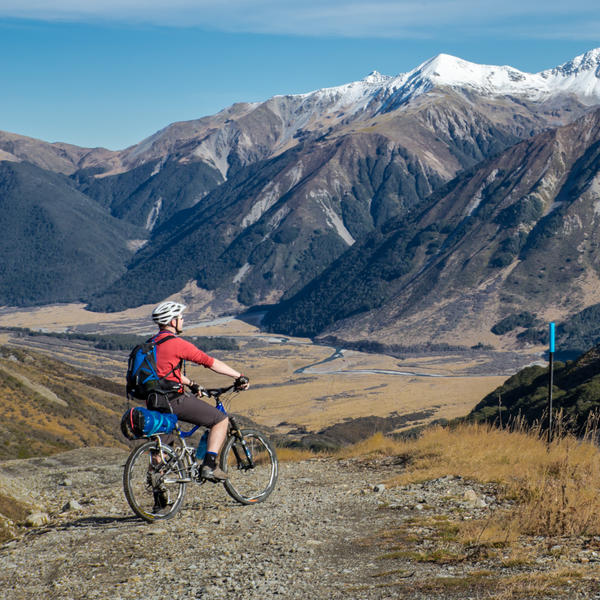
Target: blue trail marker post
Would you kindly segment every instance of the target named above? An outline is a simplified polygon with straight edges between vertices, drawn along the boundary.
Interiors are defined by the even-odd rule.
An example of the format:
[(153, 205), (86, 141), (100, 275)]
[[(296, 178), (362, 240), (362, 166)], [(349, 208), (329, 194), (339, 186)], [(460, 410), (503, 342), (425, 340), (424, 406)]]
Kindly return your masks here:
[(553, 387), (553, 360), (555, 349), (555, 323), (551, 322), (549, 325), (549, 372), (548, 395), (548, 444), (552, 443), (553, 435), (552, 429), (553, 403), (552, 389)]

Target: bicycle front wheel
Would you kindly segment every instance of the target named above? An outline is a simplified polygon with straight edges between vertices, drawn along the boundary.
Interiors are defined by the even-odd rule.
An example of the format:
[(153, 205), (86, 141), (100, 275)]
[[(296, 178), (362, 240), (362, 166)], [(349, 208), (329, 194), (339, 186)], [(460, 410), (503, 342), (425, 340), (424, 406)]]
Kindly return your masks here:
[(129, 504), (135, 514), (149, 522), (172, 518), (181, 507), (185, 494), (186, 484), (189, 480), (185, 466), (170, 446), (162, 446), (162, 454), (159, 453), (157, 443), (153, 441), (148, 441), (132, 451), (125, 465), (123, 476), (124, 493)]
[(275, 487), (278, 475), (278, 463), (274, 448), (268, 439), (260, 432), (250, 429), (244, 429), (242, 433), (242, 440), (233, 435), (228, 438), (221, 454), (220, 463), (221, 469), (228, 475), (228, 479), (224, 481), (224, 486), (229, 495), (242, 504), (251, 504), (264, 501), (271, 493)]

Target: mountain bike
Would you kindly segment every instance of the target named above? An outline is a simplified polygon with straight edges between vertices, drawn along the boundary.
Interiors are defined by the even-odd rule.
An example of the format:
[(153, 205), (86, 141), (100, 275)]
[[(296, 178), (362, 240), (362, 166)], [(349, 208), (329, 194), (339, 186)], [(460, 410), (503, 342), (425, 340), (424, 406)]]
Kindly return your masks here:
[[(131, 452), (124, 467), (123, 482), (125, 496), (134, 513), (148, 522), (172, 518), (182, 508), (187, 484), (194, 482), (202, 484), (206, 481), (200, 477), (200, 465), (195, 457), (196, 447), (187, 445), (186, 440), (201, 426), (196, 426), (188, 431), (182, 430), (178, 421), (173, 432), (176, 441), (171, 445), (163, 444), (160, 435), (153, 435)], [(229, 477), (222, 482), (228, 494), (238, 502), (246, 505), (263, 502), (275, 488), (278, 476), (278, 463), (274, 447), (264, 434), (254, 429), (241, 429), (233, 416), (229, 415), (228, 434), (219, 457), (219, 466)], [(220, 397), (224, 394), (234, 389), (233, 385), (225, 388), (203, 389), (201, 395), (213, 398), (217, 408), (227, 414)]]

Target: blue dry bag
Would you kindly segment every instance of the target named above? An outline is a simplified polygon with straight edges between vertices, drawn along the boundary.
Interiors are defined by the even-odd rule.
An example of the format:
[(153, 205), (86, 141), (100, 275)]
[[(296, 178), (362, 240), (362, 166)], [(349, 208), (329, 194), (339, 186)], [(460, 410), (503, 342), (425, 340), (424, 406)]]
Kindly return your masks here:
[(124, 436), (129, 439), (136, 439), (162, 433), (169, 433), (173, 431), (177, 422), (177, 415), (171, 413), (167, 414), (149, 410), (142, 407), (135, 407), (127, 410), (123, 415), (121, 421), (121, 429)]

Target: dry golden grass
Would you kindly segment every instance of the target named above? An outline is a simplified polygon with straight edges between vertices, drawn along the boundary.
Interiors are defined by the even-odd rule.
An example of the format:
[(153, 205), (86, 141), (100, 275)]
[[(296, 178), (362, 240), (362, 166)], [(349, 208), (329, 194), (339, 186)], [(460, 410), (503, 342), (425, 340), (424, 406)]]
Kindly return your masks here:
[[(460, 523), (459, 529), (458, 540), (466, 546), (475, 547), (500, 548), (510, 547), (518, 539), (521, 534), (518, 524), (507, 511), (500, 512), (502, 513), (490, 515), (491, 519), (466, 521)], [(531, 555), (521, 548), (517, 548), (506, 561), (511, 561), (515, 564), (528, 562)]]
[[(406, 441), (390, 440), (380, 434), (335, 454), (340, 458), (392, 456), (402, 457), (405, 467), (400, 475), (387, 482), (387, 486), (419, 483), (451, 474), (483, 484), (493, 482), (501, 500), (512, 500), (501, 509), (489, 510), (484, 518), (464, 520), (461, 511), (434, 515), (421, 513), (399, 522), (398, 527), (373, 534), (365, 542), (382, 559), (387, 559), (385, 576), (391, 574), (389, 560), (398, 561), (399, 571), (409, 572), (419, 564), (428, 563), (443, 565), (454, 563), (463, 565), (462, 575), (416, 579), (410, 586), (401, 579), (384, 584), (398, 592), (448, 593), (502, 600), (541, 598), (570, 598), (574, 590), (591, 590), (596, 580), (595, 565), (579, 564), (577, 554), (584, 546), (582, 542), (600, 534), (600, 450), (594, 444), (565, 435), (548, 446), (536, 430), (508, 431), (477, 425), (465, 425), (453, 429), (432, 427), (418, 439)], [(494, 571), (469, 571), (482, 566), (493, 567)]]
[(405, 443), (386, 436), (381, 433), (377, 433), (369, 438), (357, 443), (338, 450), (335, 454), (336, 457), (344, 459), (373, 455), (380, 456), (389, 456), (400, 455), (405, 447)]
[(557, 597), (556, 593), (558, 589), (570, 587), (587, 574), (589, 570), (581, 568), (577, 569), (562, 569), (541, 573), (530, 573), (503, 578), (501, 586), (489, 596), (495, 600), (509, 600)]
[[(592, 568), (578, 568), (576, 569), (560, 569), (547, 571), (543, 573), (529, 573), (507, 577), (488, 570), (472, 571), (456, 577), (433, 577), (415, 581), (409, 585), (401, 580), (377, 587), (393, 589), (389, 597), (398, 597), (403, 591), (412, 598), (415, 592), (421, 592), (426, 598), (443, 597), (459, 598), (464, 597), (497, 600), (567, 599), (574, 597), (590, 598), (594, 596), (574, 596), (575, 590), (581, 591), (581, 585), (584, 580), (590, 581), (596, 578)], [(401, 578), (402, 571), (398, 571)]]
[(277, 456), (278, 462), (297, 462), (308, 459), (315, 458), (316, 454), (310, 450), (297, 448), (279, 447), (281, 448), (277, 448)]
[(33, 507), (17, 499), (11, 494), (7, 494), (0, 492), (0, 545), (16, 536), (16, 529), (15, 524), (21, 524), (32, 511)]
[(468, 424), (454, 428), (432, 427), (416, 440), (397, 441), (378, 435), (339, 452), (340, 457), (362, 456), (370, 454), (399, 455), (407, 459), (408, 467), (388, 484), (401, 485), (431, 480), (451, 474), (483, 483), (497, 483), (506, 498), (515, 501), (515, 509), (511, 515), (499, 514), (487, 523), (471, 523), (464, 531), (464, 540), (472, 542), (478, 537), (490, 544), (501, 541), (509, 542), (521, 534), (542, 535), (600, 535), (600, 449), (591, 442), (565, 435), (548, 445), (537, 430), (510, 431), (479, 424)]
[(34, 329), (43, 328), (53, 331), (62, 331), (67, 328), (85, 324), (104, 324), (112, 326), (127, 324), (145, 317), (151, 312), (153, 306), (144, 306), (117, 313), (94, 313), (85, 310), (85, 304), (81, 303), (50, 305), (27, 309), (13, 309), (0, 316), (0, 326), (28, 328)]

